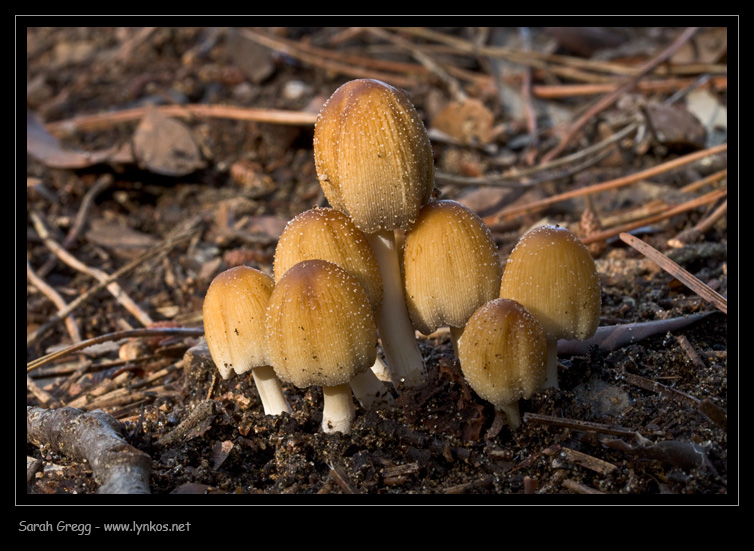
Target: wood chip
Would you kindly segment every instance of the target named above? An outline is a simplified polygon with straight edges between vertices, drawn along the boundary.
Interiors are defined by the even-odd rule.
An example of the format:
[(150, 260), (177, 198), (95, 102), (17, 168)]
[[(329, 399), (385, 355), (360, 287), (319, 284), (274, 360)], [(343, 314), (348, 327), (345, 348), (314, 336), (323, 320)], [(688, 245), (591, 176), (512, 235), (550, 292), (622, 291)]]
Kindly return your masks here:
[(608, 462), (589, 455), (585, 453), (563, 446), (559, 453), (560, 458), (565, 460), (571, 463), (591, 470), (604, 475), (608, 474), (615, 470), (617, 466)]
[(605, 493), (594, 488), (573, 480), (571, 479), (565, 479), (562, 483), (563, 486), (577, 493), (582, 494), (601, 494)]

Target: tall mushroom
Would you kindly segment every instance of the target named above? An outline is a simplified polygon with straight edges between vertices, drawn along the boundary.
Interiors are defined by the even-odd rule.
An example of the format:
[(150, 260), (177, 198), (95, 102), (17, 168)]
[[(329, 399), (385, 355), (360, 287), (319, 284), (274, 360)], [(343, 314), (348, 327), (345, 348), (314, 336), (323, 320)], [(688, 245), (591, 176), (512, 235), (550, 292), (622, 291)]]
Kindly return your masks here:
[(479, 216), (465, 206), (453, 200), (436, 200), (430, 202), (421, 209), (417, 222), (406, 234), (403, 251), (404, 281), (408, 311), (414, 325), (422, 334), (428, 334), (445, 325), (450, 327), (454, 352), (458, 354), (458, 340), (469, 317), (482, 305), (499, 296), (502, 269), (495, 242), (489, 229)]
[(531, 229), (521, 238), (512, 251), (507, 261), (501, 283), (500, 296), (518, 301), (541, 323), (547, 337), (548, 345), (547, 379), (544, 387), (559, 387), (557, 368), (557, 343), (559, 339), (584, 340), (592, 336), (599, 325), (601, 305), (601, 290), (594, 261), (588, 249), (574, 234), (564, 227), (553, 225), (543, 225)]
[(425, 373), (422, 359), (406, 308), (395, 236), (395, 231), (405, 231), (415, 222), (420, 208), (430, 199), (434, 186), (434, 162), (430, 140), (416, 109), (403, 91), (377, 80), (357, 79), (344, 84), (336, 90), (323, 106), (316, 122), (314, 138), (314, 160), (321, 187), (331, 206), (347, 214), (366, 235), (373, 249), (382, 273), (384, 296), (377, 322), (388, 367), (396, 378), (411, 387), (425, 382)]
[[(339, 266), (355, 277), (364, 290), (371, 305), (374, 317), (378, 314), (383, 298), (383, 289), (381, 273), (373, 252), (364, 235), (344, 213), (331, 208), (319, 208), (315, 207), (298, 215), (288, 222), (277, 243), (273, 264), (274, 277), (277, 282), (293, 265), (306, 260), (326, 260)], [(391, 402), (392, 398), (388, 389), (380, 378), (387, 378), (385, 366), (378, 357), (370, 370), (366, 370), (356, 376), (351, 382), (354, 393), (361, 404), (367, 409)]]
[(250, 370), (266, 414), (277, 415), (283, 412), (290, 412), (290, 408), (279, 381), (268, 361), (266, 343), (266, 310), (274, 285), (273, 278), (259, 270), (246, 266), (238, 266), (224, 271), (217, 275), (210, 284), (203, 303), (203, 321), (206, 341), (212, 358), (223, 379), (228, 379), (232, 373), (241, 374)]
[(459, 342), (459, 359), (464, 378), (479, 396), (494, 405), (495, 409), (504, 413), (512, 430), (518, 428), (521, 423), (519, 400), (523, 398), (529, 399), (543, 384), (546, 376), (547, 345), (545, 335), (540, 323), (520, 304), (512, 300), (497, 298), (479, 307), (470, 318)]
[(376, 354), (377, 333), (371, 306), (363, 289), (356, 279), (340, 267), (325, 260), (307, 260), (294, 265), (277, 282), (271, 296), (267, 314), (268, 351), (270, 362), (279, 378), (302, 389), (314, 385), (322, 387), (324, 397), (322, 427), (324, 432), (350, 432), (355, 413), (352, 391), (348, 383), (359, 373), (374, 365)]

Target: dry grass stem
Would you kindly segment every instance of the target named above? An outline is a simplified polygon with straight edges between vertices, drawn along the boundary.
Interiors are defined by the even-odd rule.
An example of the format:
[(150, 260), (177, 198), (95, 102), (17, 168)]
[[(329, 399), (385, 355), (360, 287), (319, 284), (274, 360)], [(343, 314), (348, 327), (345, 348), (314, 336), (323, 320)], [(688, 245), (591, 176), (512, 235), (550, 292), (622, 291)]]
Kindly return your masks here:
[(727, 314), (727, 299), (719, 294), (672, 260), (640, 239), (627, 233), (621, 233), (619, 237), (623, 241), (654, 262), (665, 271), (677, 279), (704, 299), (710, 302), (721, 311)]
[(727, 144), (722, 144), (704, 150), (695, 152), (666, 162), (651, 168), (637, 172), (633, 174), (612, 180), (572, 190), (537, 201), (514, 207), (507, 208), (491, 216), (485, 218), (485, 222), (489, 225), (501, 222), (519, 215), (536, 212), (563, 201), (577, 197), (620, 188), (677, 168), (709, 156), (727, 151)]

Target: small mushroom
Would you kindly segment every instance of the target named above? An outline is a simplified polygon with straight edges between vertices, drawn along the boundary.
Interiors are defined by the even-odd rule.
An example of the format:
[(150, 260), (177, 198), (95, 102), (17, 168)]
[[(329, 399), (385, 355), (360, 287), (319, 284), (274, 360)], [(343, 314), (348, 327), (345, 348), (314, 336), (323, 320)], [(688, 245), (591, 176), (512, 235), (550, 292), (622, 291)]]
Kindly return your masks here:
[(529, 399), (543, 385), (546, 375), (547, 344), (543, 329), (535, 317), (520, 304), (510, 299), (496, 298), (478, 308), (470, 318), (459, 342), (459, 359), (464, 378), (479, 396), (494, 405), (496, 411), (504, 413), (510, 427), (514, 430), (521, 425), (519, 399)]
[(479, 216), (462, 204), (451, 200), (436, 200), (430, 202), (421, 209), (417, 222), (406, 234), (404, 246), (404, 281), (408, 311), (415, 328), (425, 335), (433, 332), (442, 326), (449, 325), (456, 357), (458, 352), (458, 340), (469, 317), (482, 305), (499, 296), (502, 269), (495, 242), (489, 229)]
[(601, 305), (601, 290), (594, 261), (588, 249), (574, 234), (564, 227), (553, 225), (544, 225), (533, 228), (524, 235), (512, 250), (505, 267), (501, 283), (500, 296), (518, 301), (541, 323), (548, 341), (548, 354), (546, 387), (559, 388), (557, 369), (557, 343), (558, 339), (575, 340), (584, 340), (593, 336), (599, 324)]
[(406, 308), (395, 236), (395, 231), (405, 231), (416, 221), (420, 207), (430, 200), (434, 187), (434, 160), (430, 141), (423, 123), (407, 95), (401, 90), (377, 80), (358, 79), (347, 82), (337, 89), (323, 106), (316, 122), (313, 145), (315, 166), (322, 189), (331, 206), (347, 214), (366, 235), (378, 261), (382, 273), (384, 296), (377, 322), (388, 366), (395, 380), (401, 380), (407, 387), (425, 383), (424, 365)]
[[(364, 290), (372, 307), (373, 315), (376, 316), (379, 312), (383, 298), (383, 289), (381, 273), (373, 252), (364, 235), (344, 213), (331, 208), (319, 208), (315, 207), (298, 215), (288, 222), (277, 243), (273, 264), (274, 279), (278, 280), (294, 265), (303, 261), (316, 259), (329, 261), (339, 266), (355, 277)], [(372, 369), (360, 373), (351, 383), (354, 393), (362, 406), (368, 409), (391, 403), (392, 397), (381, 379), (389, 379), (389, 374), (378, 356)]]
[(381, 273), (373, 252), (362, 231), (358, 229), (349, 217), (336, 209), (315, 207), (296, 216), (288, 222), (279, 239), (275, 251), (273, 266), (274, 279), (278, 281), (293, 265), (306, 260), (326, 260), (338, 265), (356, 278), (366, 293), (375, 314), (379, 311), (383, 298), (383, 287)]
[(355, 413), (352, 390), (349, 384), (354, 377), (374, 364), (376, 356), (377, 332), (370, 303), (364, 290), (355, 278), (336, 264), (323, 260), (309, 260), (295, 264), (277, 282), (270, 298), (267, 314), (268, 355), (272, 366), (280, 379), (301, 388), (317, 385), (322, 387), (324, 397), (322, 426), (323, 432), (350, 432)]
[(203, 303), (203, 321), (206, 341), (212, 358), (223, 379), (227, 379), (234, 373), (241, 374), (250, 370), (266, 414), (273, 415), (291, 411), (278, 379), (268, 361), (266, 343), (266, 309), (275, 283), (270, 276), (256, 269), (246, 266), (238, 266), (224, 271), (217, 275), (210, 284)]

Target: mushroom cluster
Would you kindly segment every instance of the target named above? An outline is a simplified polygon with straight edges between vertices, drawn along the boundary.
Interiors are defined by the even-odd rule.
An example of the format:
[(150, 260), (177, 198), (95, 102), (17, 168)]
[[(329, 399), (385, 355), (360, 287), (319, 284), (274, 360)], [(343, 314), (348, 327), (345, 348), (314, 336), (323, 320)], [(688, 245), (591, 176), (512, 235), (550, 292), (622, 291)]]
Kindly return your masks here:
[[(383, 298), (383, 289), (381, 273), (371, 248), (364, 235), (345, 214), (331, 208), (313, 208), (298, 215), (288, 222), (277, 243), (273, 264), (274, 280), (279, 281), (294, 265), (307, 260), (324, 260), (335, 264), (345, 270), (357, 280), (366, 294), (372, 309), (373, 317), (378, 314)], [(376, 357), (374, 364), (371, 369), (358, 374), (350, 383), (356, 397), (363, 407), (370, 409), (391, 403), (392, 397), (387, 386), (383, 384), (382, 380), (390, 381), (390, 376), (380, 358)]]
[(314, 207), (294, 217), (282, 232), (275, 251), (271, 277), (245, 266), (219, 274), (208, 290), (204, 307), (205, 332), (212, 356), (222, 377), (252, 371), (267, 414), (290, 412), (280, 381), (299, 387), (320, 386), (323, 394), (322, 431), (349, 433), (355, 416), (354, 398), (366, 409), (390, 403), (395, 393), (427, 382), (416, 332), (427, 335), (446, 325), (450, 330), (454, 353), (468, 384), (515, 428), (521, 424), (518, 401), (547, 386), (557, 386), (556, 339), (590, 337), (599, 322), (600, 292), (592, 257), (576, 237), (562, 227), (550, 226), (529, 231), (518, 243), (503, 270), (494, 239), (481, 218), (458, 201), (435, 199), (433, 153), (426, 129), (406, 93), (378, 80), (358, 79), (345, 83), (325, 102), (316, 121), (313, 144), (316, 173), (329, 207)]

